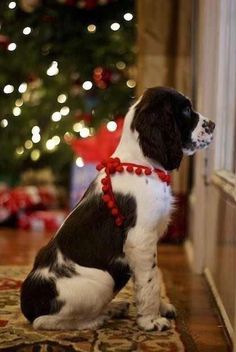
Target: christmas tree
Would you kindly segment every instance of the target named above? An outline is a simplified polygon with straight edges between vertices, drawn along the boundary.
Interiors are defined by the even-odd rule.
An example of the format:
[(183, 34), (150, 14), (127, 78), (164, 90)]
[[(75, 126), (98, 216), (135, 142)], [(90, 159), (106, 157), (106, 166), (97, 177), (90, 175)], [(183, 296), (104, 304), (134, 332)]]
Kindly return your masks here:
[[(68, 169), (73, 159), (73, 153), (70, 147), (70, 140), (74, 138), (86, 138), (94, 134), (99, 126), (124, 115), (134, 95), (135, 83), (135, 29), (134, 0), (22, 0), (17, 2), (2, 0), (0, 4), (0, 100), (0, 178), (11, 176), (16, 179), (20, 172), (31, 167), (35, 168), (50, 166), (57, 175), (69, 174)], [(107, 125), (111, 130), (116, 128), (115, 122)]]

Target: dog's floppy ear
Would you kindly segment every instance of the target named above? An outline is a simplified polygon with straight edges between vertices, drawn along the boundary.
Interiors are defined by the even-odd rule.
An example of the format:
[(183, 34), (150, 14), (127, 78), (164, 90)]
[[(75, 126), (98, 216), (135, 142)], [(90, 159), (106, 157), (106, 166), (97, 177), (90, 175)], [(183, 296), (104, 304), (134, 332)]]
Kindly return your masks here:
[(136, 130), (139, 134), (139, 143), (144, 155), (145, 156), (158, 162), (167, 170), (173, 170), (179, 167), (183, 155), (182, 148), (180, 131), (178, 130), (171, 104), (163, 99), (155, 99), (155, 104), (150, 104), (145, 97), (137, 104), (135, 114), (131, 126), (131, 130)]

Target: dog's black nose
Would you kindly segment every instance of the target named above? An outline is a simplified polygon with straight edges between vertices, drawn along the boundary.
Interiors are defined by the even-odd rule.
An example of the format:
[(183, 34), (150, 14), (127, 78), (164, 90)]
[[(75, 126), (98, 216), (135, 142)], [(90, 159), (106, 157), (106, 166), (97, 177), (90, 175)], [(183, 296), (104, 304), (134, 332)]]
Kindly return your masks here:
[(208, 124), (208, 126), (207, 126), (211, 134), (214, 130), (215, 128), (215, 123), (213, 121), (209, 121)]

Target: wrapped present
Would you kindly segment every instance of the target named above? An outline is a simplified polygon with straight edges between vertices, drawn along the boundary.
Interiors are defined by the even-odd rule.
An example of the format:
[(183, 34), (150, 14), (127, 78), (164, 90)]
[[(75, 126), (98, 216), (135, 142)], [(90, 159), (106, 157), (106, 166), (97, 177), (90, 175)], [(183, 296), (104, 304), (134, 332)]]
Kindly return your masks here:
[(187, 230), (188, 208), (188, 197), (186, 194), (182, 194), (178, 193), (180, 194), (175, 194), (175, 205), (174, 210), (171, 217), (171, 221), (165, 234), (162, 238), (161, 241), (165, 243), (183, 243), (187, 235)]
[(55, 208), (57, 205), (57, 195), (54, 187), (46, 186), (37, 187), (35, 186), (26, 186), (16, 187), (11, 189), (6, 186), (0, 188), (0, 224), (15, 225), (15, 220), (8, 222), (9, 219), (13, 219), (18, 218), (19, 214), (23, 212), (30, 212), (34, 210), (42, 210)]
[(29, 213), (22, 212), (19, 216), (18, 223), (18, 227), (25, 230), (40, 231), (56, 231), (61, 225), (65, 219), (67, 215), (66, 211), (57, 210), (51, 211), (53, 210), (47, 210), (45, 211), (36, 211)]

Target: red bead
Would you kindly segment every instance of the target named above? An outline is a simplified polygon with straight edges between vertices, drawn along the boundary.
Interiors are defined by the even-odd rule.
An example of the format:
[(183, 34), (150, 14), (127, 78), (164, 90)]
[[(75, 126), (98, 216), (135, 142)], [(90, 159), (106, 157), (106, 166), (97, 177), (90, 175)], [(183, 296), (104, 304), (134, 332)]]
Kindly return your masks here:
[(98, 164), (96, 167), (96, 168), (98, 171), (102, 170), (104, 166), (102, 164)]
[(114, 174), (116, 171), (116, 169), (114, 165), (109, 165), (109, 170), (110, 174)]
[(158, 175), (162, 180), (166, 175), (164, 171), (158, 171)]
[(106, 177), (102, 179), (101, 182), (103, 185), (107, 185), (108, 183), (108, 178)]
[(120, 165), (116, 167), (116, 171), (120, 172), (120, 173), (124, 171), (124, 167)]
[(142, 169), (141, 168), (137, 168), (135, 171), (135, 172), (137, 175), (141, 175), (142, 173)]
[(145, 175), (151, 175), (152, 173), (152, 172), (150, 168), (146, 168), (148, 169), (145, 169)]
[(161, 176), (163, 177), (161, 178), (163, 182), (167, 182), (167, 178), (168, 179), (166, 175), (163, 175), (165, 176)]
[(114, 157), (114, 161), (120, 164), (120, 160), (117, 156), (115, 159)]
[(107, 162), (106, 160), (102, 160), (101, 163), (103, 166), (106, 166)]
[(117, 216), (118, 214), (118, 209), (117, 208), (113, 208), (111, 211), (111, 212), (113, 216)]
[(131, 165), (127, 166), (127, 171), (131, 173), (134, 171), (133, 166), (129, 166)]
[(123, 220), (121, 218), (117, 218), (115, 221), (115, 222), (117, 226), (121, 226), (123, 224)]
[(165, 182), (166, 180), (166, 174), (162, 171), (158, 171), (157, 176), (158, 174), (158, 176), (161, 180), (161, 181)]
[(115, 166), (113, 167), (118, 167), (120, 164), (120, 159), (118, 158), (114, 158), (112, 164)]
[(103, 193), (104, 192), (107, 192), (109, 189), (110, 188), (106, 185), (105, 184), (102, 188)]
[(108, 202), (109, 202), (111, 198), (110, 197), (110, 196), (106, 194), (107, 195), (103, 195), (102, 197), (103, 201), (107, 203)]
[(170, 175), (166, 175), (166, 183), (169, 185), (171, 183), (171, 179)]
[(107, 203), (108, 208), (113, 208), (115, 204), (114, 205), (114, 200), (113, 202), (112, 200)]

